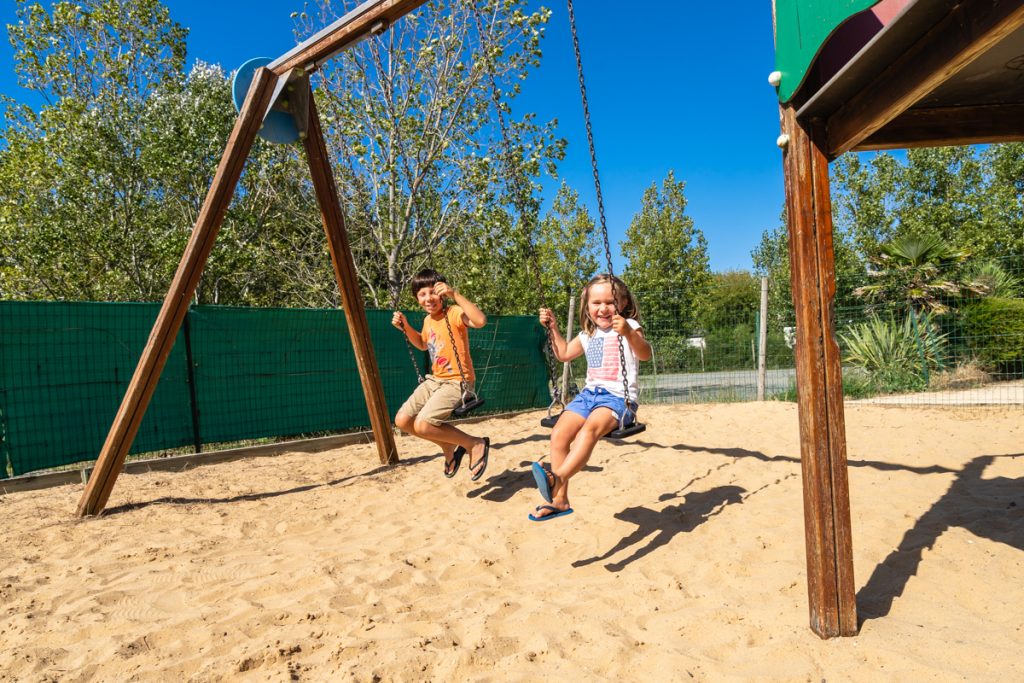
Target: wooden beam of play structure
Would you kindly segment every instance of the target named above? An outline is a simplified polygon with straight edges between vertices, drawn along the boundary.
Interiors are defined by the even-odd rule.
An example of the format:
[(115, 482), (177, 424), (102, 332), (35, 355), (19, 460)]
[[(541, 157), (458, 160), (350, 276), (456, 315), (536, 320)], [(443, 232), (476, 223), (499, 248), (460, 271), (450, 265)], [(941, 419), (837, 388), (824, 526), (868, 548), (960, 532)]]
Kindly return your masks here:
[(190, 239), (129, 385), (77, 508), (78, 516), (95, 515), (104, 509), (127, 454), (132, 444), (187, 311), (253, 143), (271, 102), (277, 77), (268, 69), (258, 69), (254, 77), (195, 225)]
[(906, 148), (1000, 143), (1024, 141), (1024, 104), (998, 104), (992, 105), (946, 107), (908, 110), (885, 127), (858, 144), (855, 151), (901, 149)]
[(378, 366), (370, 337), (369, 326), (345, 227), (345, 221), (329, 161), (329, 156), (312, 92), (309, 89), (309, 119), (308, 132), (304, 142), (315, 192), (320, 209), (348, 327), (353, 343), (357, 364), (381, 464), (395, 464), (399, 460)]
[(77, 508), (78, 516), (97, 515), (104, 509), (133, 442), (178, 333), (257, 134), (269, 110), (285, 88), (303, 88), (301, 95), (308, 95), (308, 119), (304, 143), (353, 346), (380, 461), (388, 465), (398, 462), (398, 456), (384, 394), (340, 205), (316, 108), (309, 88), (308, 73), (334, 55), (370, 35), (378, 34), (400, 17), (423, 4), (427, 0), (370, 0), (276, 61), (256, 71), (190, 239), (134, 373)]
[(368, 0), (267, 66), (279, 76), (298, 68), (308, 74), (340, 52), (358, 43), (371, 35), (375, 35), (385, 30), (398, 19), (424, 4), (428, 0)]
[(840, 355), (833, 328), (835, 281), (828, 160), (824, 148), (824, 127), (806, 127), (798, 121), (792, 107), (781, 108), (782, 133), (790, 138), (784, 152), (786, 206), (788, 218), (792, 292), (796, 317), (796, 363), (808, 588), (811, 628), (822, 638), (855, 635), (858, 630), (852, 556), (852, 540)]
[[(859, 145), (974, 61), (979, 56), (1024, 25), (1024, 3), (987, 0), (963, 0), (936, 26), (907, 48), (902, 56), (828, 118), (826, 143), (829, 159), (848, 151), (857, 149)], [(931, 144), (959, 144), (957, 131), (947, 129), (948, 138), (940, 137), (934, 129), (928, 140)]]

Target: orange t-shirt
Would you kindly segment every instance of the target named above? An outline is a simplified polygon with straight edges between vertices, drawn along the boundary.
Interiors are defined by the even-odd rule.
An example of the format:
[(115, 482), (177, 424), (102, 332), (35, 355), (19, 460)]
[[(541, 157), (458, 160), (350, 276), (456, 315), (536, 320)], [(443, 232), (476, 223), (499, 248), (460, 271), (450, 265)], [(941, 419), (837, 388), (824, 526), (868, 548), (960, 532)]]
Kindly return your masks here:
[(454, 337), (458, 356), (466, 382), (475, 382), (475, 374), (468, 344), (468, 329), (463, 321), (463, 309), (455, 304), (446, 309), (446, 314), (451, 326), (450, 335), (444, 317), (436, 320), (429, 315), (425, 316), (421, 337), (429, 352), (432, 365), (432, 375), (437, 379), (458, 381), (464, 378), (459, 371), (459, 365), (452, 351), (452, 338)]

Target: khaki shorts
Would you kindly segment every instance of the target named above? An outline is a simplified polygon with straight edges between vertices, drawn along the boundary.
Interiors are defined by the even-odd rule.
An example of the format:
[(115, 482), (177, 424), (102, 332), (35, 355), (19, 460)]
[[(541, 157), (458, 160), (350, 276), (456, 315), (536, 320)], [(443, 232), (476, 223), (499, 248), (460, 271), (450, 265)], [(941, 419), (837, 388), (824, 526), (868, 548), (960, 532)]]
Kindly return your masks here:
[[(439, 380), (428, 374), (423, 382), (419, 385), (406, 402), (399, 408), (398, 412), (419, 419), (436, 426), (442, 424), (461, 403), (463, 394), (460, 382), (455, 380)], [(468, 383), (468, 390), (473, 392), (473, 383)]]

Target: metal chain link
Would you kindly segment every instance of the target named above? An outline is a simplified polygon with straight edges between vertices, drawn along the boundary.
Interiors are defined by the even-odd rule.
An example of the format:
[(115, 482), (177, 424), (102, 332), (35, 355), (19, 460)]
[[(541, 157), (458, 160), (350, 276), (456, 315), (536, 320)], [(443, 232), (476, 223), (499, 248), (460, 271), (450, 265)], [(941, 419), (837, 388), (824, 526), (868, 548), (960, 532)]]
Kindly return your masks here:
[[(621, 314), (618, 304), (618, 295), (616, 287), (602, 193), (598, 169), (598, 165), (592, 128), (579, 41), (576, 26), (573, 0), (567, 0), (569, 22), (577, 66), (578, 79), (583, 107), (585, 126), (589, 148), (598, 207), (600, 225), (616, 313)], [(624, 391), (624, 399), (628, 401), (629, 393), (623, 338), (619, 334), (618, 343), (620, 364), (622, 375)]]
[[(512, 192), (513, 202), (523, 224), (527, 239), (527, 251), (537, 290), (541, 307), (548, 308), (546, 300), (539, 261), (532, 234), (533, 226), (527, 224), (527, 220), (533, 216), (526, 208), (527, 189), (523, 184), (520, 173), (512, 171), (514, 164), (510, 137), (502, 109), (500, 105), (501, 100), (499, 91), (491, 64), (490, 46), (483, 43), (485, 35), (478, 7), (474, 1), (472, 5), (476, 26), (481, 42), (481, 46), (485, 51), (484, 64), (491, 87), (491, 97), (497, 116), (504, 147), (503, 162), (513, 185)], [(549, 328), (545, 326), (545, 358), (549, 381), (551, 385), (554, 402), (564, 406), (561, 389), (556, 379), (557, 367), (553, 349), (552, 336)]]
[(445, 305), (443, 311), (444, 318), (451, 342), (452, 348), (460, 375), (460, 387), (463, 393), (463, 406), (465, 403), (465, 396), (468, 391), (468, 383), (463, 368), (455, 339), (449, 318), (449, 307)]
[[(409, 341), (408, 336), (405, 332), (403, 325), (402, 335), (409, 357), (417, 376), (418, 384), (422, 384), (425, 380), (425, 378), (420, 371), (420, 368), (414, 354), (412, 345)], [(400, 290), (395, 289), (392, 293), (392, 301), (391, 307), (394, 311), (398, 304), (400, 297)], [(405, 318), (407, 324), (408, 322), (403, 313), (403, 318)]]

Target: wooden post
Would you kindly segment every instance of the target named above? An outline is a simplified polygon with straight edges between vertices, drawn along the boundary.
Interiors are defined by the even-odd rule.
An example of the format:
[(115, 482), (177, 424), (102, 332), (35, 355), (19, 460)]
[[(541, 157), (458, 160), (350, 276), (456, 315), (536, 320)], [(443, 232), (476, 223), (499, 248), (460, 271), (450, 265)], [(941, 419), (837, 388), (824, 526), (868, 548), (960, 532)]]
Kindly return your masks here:
[[(566, 339), (571, 340), (573, 337), (573, 326), (575, 310), (575, 300), (571, 288), (567, 289), (569, 297), (566, 331)], [(563, 363), (562, 388), (562, 400), (567, 403), (570, 369), (571, 365), (568, 361)]]
[(758, 341), (757, 395), (758, 401), (764, 401), (766, 396), (767, 323), (768, 301), (768, 277), (761, 277)]
[(339, 200), (314, 98), (309, 92), (309, 120), (308, 133), (304, 142), (315, 191), (320, 209), (348, 327), (352, 341), (362, 386), (381, 464), (395, 464), (399, 461), (380, 375), (371, 340), (363, 301), (347, 236), (344, 217)]
[(190, 303), (250, 150), (268, 107), (277, 77), (268, 69), (257, 69), (245, 101), (241, 109), (185, 251), (129, 385), (77, 508), (78, 516), (95, 515), (103, 510), (135, 437)]
[(839, 350), (834, 338), (833, 317), (835, 282), (831, 210), (827, 158), (823, 151), (824, 131), (819, 125), (810, 130), (799, 122), (792, 107), (781, 108), (782, 130), (789, 140), (784, 152), (784, 166), (793, 298), (796, 315), (796, 360), (810, 621), (811, 628), (822, 638), (856, 635), (857, 630), (842, 385)]

